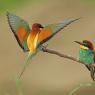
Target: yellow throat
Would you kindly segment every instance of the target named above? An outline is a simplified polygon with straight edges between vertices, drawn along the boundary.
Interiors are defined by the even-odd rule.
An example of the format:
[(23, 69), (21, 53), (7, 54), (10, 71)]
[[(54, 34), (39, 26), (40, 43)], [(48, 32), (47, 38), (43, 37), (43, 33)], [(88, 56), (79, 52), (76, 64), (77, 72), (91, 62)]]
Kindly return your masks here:
[(84, 49), (88, 50), (89, 48), (83, 45), (80, 45), (81, 50), (82, 49)]

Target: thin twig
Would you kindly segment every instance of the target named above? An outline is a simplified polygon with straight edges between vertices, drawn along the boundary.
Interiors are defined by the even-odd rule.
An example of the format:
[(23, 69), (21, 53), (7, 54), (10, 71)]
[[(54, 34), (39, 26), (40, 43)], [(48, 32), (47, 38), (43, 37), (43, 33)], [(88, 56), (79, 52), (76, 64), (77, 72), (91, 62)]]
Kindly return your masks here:
[[(87, 65), (86, 63), (82, 62), (76, 58), (75, 58), (72, 56), (64, 54), (54, 50), (48, 49), (44, 46), (42, 46), (41, 49), (44, 53), (45, 52), (56, 55), (60, 57), (63, 57), (67, 59), (72, 60), (74, 61), (82, 64)], [(95, 67), (95, 64), (92, 64), (89, 66), (94, 67)]]

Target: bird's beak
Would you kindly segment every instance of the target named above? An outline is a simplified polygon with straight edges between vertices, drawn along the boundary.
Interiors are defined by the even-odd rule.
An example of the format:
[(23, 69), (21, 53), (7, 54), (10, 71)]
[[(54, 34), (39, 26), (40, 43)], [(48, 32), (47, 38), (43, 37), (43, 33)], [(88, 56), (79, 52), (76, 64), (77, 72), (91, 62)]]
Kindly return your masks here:
[(40, 27), (40, 28), (44, 28), (41, 24)]
[(83, 45), (83, 43), (78, 41), (73, 41), (81, 45)]
[(89, 48), (83, 44), (84, 43), (77, 41), (73, 41), (79, 44), (81, 49), (85, 49), (88, 50)]

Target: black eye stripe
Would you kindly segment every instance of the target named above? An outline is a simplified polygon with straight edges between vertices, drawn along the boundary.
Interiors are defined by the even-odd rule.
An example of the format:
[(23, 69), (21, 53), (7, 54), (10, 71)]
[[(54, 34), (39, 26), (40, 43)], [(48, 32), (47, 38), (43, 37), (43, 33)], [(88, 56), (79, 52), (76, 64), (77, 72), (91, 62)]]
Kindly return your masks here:
[(85, 46), (89, 48), (90, 50), (91, 46), (90, 44), (85, 42), (84, 45)]
[(91, 46), (87, 43), (84, 43), (84, 46), (89, 47)]

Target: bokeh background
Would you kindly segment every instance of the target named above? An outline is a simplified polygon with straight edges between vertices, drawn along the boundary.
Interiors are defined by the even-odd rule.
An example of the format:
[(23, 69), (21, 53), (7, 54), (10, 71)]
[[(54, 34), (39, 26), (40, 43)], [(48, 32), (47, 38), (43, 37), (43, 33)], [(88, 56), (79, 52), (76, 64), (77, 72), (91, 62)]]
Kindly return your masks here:
[[(61, 21), (65, 19), (81, 17), (81, 18), (78, 22), (73, 23), (64, 29), (48, 42), (48, 48), (56, 50), (60, 51), (59, 52), (71, 55), (77, 58), (79, 47), (76, 43), (72, 42), (76, 40), (81, 41), (87, 39), (94, 42), (93, 43), (95, 46), (95, 0), (0, 0), (0, 95), (67, 95), (75, 88), (80, 84), (83, 83), (92, 83), (89, 72), (84, 66), (76, 62), (74, 62), (70, 60), (58, 57), (58, 56), (45, 53), (41, 52), (33, 59), (32, 64), (28, 67), (23, 76), (21, 88), (21, 93), (19, 93), (16, 87), (15, 81), (16, 77), (21, 70), (22, 70), (24, 61), (27, 55), (27, 54), (23, 53), (23, 52), (18, 45), (9, 27), (6, 16), (6, 11), (12, 12), (21, 17), (29, 22), (31, 28), (32, 23), (37, 22), (41, 23), (42, 24), (53, 23)], [(80, 89), (73, 95), (95, 95), (95, 87), (84, 87)]]

